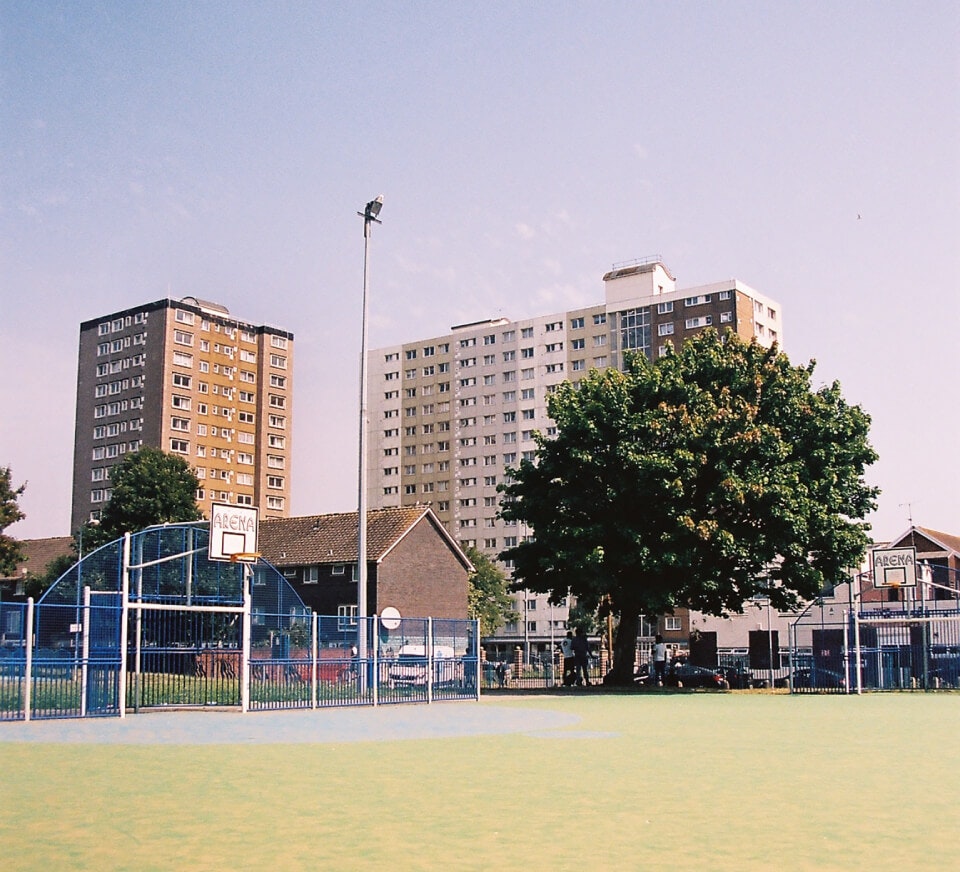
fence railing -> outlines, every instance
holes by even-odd
[[[478,622],[469,620],[349,618],[317,615],[299,610],[276,612],[219,607],[124,604],[118,595],[86,590],[80,604],[0,602],[0,720],[117,716],[146,709],[227,706],[251,710],[305,709],[344,706],[396,704],[479,698]]]

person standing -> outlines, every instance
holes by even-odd
[[[666,665],[666,645],[661,635],[656,634],[653,649],[653,661],[656,685],[662,687],[664,678]]]
[[[562,682],[563,686],[568,687],[572,685],[575,679],[574,672],[574,658],[573,635],[572,631],[568,631],[564,639],[561,640],[560,645],[563,664]]]
[[[588,675],[589,659],[589,644],[585,633],[582,627],[578,627],[572,643],[574,656],[574,677],[577,684],[580,685],[592,686]]]

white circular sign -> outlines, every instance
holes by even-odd
[[[382,610],[380,617],[380,622],[383,627],[388,630],[394,630],[400,627],[401,621],[401,616],[399,611],[393,607],[387,607]]]

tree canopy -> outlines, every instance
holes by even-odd
[[[197,477],[187,462],[178,456],[150,447],[143,447],[136,452],[128,454],[111,470],[112,494],[101,515],[99,528],[85,527],[85,545],[105,542],[121,536],[125,532],[133,532],[155,524],[182,522],[202,519],[202,515],[196,503]]]
[[[552,441],[538,434],[536,462],[523,461],[502,489],[502,518],[528,523],[536,535],[500,555],[515,562],[514,578],[527,588],[561,598],[571,591],[585,606],[595,607],[605,596],[619,617],[612,682],[631,681],[639,614],[665,614],[683,606],[716,615],[742,612],[745,601],[757,593],[769,594],[774,607],[785,609],[816,596],[825,585],[843,581],[847,567],[858,565],[868,542],[865,516],[874,506],[878,491],[864,482],[864,471],[877,457],[868,440],[869,418],[859,407],[846,404],[837,383],[815,389],[810,385],[815,364],[794,367],[783,353],[709,330],[653,362],[638,354],[629,357],[623,370],[592,371],[577,388],[566,382],[551,396],[548,408],[558,430]]]
[[[17,566],[24,558],[18,541],[4,534],[7,527],[26,517],[18,505],[18,498],[24,492],[26,485],[22,484],[17,489],[12,486],[12,475],[10,467],[0,467],[0,575],[7,576],[12,576]]]
[[[513,601],[508,592],[506,575],[495,562],[474,547],[469,547],[464,551],[476,570],[469,576],[468,605],[468,614],[471,619],[480,619],[480,636],[490,636],[506,623],[517,620],[518,616],[513,609]]]

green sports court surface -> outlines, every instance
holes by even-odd
[[[248,714],[181,711],[131,716],[124,720],[0,723],[0,869],[143,870],[337,869],[348,870],[759,870],[952,869],[960,866],[960,693],[853,696],[682,693],[608,694],[598,691],[554,696],[486,698],[480,703]]]

